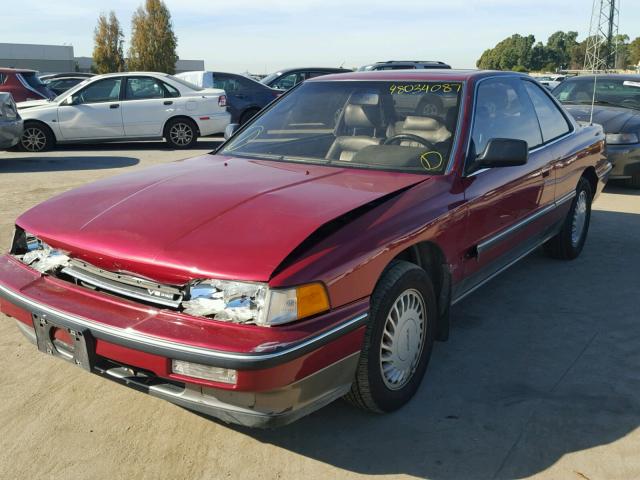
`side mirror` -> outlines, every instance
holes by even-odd
[[[68,97],[61,103],[64,105],[70,106],[72,105],[76,105],[79,103],[78,99],[79,98],[72,95]]]
[[[224,139],[226,140],[232,136],[238,129],[240,124],[232,123],[226,126],[224,133]]]
[[[518,166],[526,164],[528,157],[528,145],[526,141],[513,139],[493,138],[488,143],[483,153],[476,158],[476,163],[479,167],[488,168]]]

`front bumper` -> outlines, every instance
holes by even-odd
[[[90,371],[185,407],[226,421],[253,427],[272,427],[289,423],[345,394],[349,389],[355,372],[364,333],[368,304],[365,300],[286,328],[269,328],[227,324],[185,316],[172,311],[155,311],[130,301],[82,288],[48,276],[43,276],[9,256],[0,257],[0,311],[17,319],[21,330],[30,340],[35,341],[34,323],[42,318],[55,325],[76,331],[92,339],[94,356]],[[171,359],[181,360],[237,370],[237,383],[223,384],[174,374],[171,369]]]
[[[19,142],[23,132],[23,119],[16,119],[14,120],[0,120],[0,149],[7,149],[13,147]]]
[[[610,174],[610,179],[626,179],[630,178],[634,175],[640,175],[640,144],[636,144],[634,145],[607,145],[607,155],[609,160],[613,165],[613,169]]]

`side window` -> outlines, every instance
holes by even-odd
[[[215,88],[226,90],[225,91],[226,94],[232,94],[238,91],[240,87],[239,83],[233,78],[223,75],[215,75],[213,83]]]
[[[540,125],[544,142],[547,142],[566,134],[570,131],[570,127],[566,119],[555,103],[536,85],[532,82],[528,81],[524,81],[525,87],[533,103]]]
[[[271,85],[272,89],[273,88],[284,90],[288,90],[300,82],[304,79],[304,73],[291,73],[286,75],[282,76]]]
[[[6,80],[6,78],[7,78],[5,74],[0,73],[0,85],[4,84]]]
[[[165,94],[165,91],[161,84],[161,82],[154,78],[148,77],[128,77],[125,92],[125,100],[138,100],[151,99],[164,98]]]
[[[166,96],[172,98],[180,97],[180,94],[178,90],[174,87],[167,83],[163,82],[162,86],[163,85],[166,91],[165,97]]]
[[[120,96],[121,78],[110,78],[98,81],[91,84],[79,92],[74,98],[78,98],[79,102],[85,104],[118,101]]]
[[[522,140],[526,141],[530,150],[542,144],[542,137],[536,115],[530,100],[520,81],[508,78],[498,78],[483,81],[479,84],[477,92],[472,133],[473,148],[476,156],[483,152],[489,140],[493,138],[505,138]]]

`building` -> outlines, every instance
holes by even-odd
[[[71,72],[75,70],[75,64],[73,47],[64,45],[46,45],[22,44],[0,43],[0,67],[6,67],[25,68],[37,70],[43,73]]]
[[[82,72],[91,72],[93,61],[92,57],[74,57],[74,46],[58,45],[42,45],[22,44],[0,43],[0,67],[26,68],[36,70],[42,73],[60,73],[77,71]],[[176,63],[176,72],[193,71],[200,71],[205,69],[204,60],[195,60],[179,59]]]

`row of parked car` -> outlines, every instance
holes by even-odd
[[[172,148],[188,148],[196,142],[198,137],[221,133],[230,124],[243,126],[257,113],[288,90],[306,80],[328,74],[347,73],[349,69],[312,67],[279,70],[258,81],[242,75],[216,71],[185,72],[173,76],[159,73],[131,72],[95,76],[81,73],[38,76],[36,72],[28,70],[0,69],[0,90],[12,94],[18,108],[6,95],[0,98],[0,120],[2,127],[0,134],[0,148],[18,147],[31,152],[44,151],[59,143],[165,138]],[[541,81],[578,121],[602,124],[607,136],[608,151],[614,167],[611,177],[625,180],[628,185],[640,188],[640,75],[589,75],[563,78],[545,78]],[[435,61],[386,61],[363,66],[358,71],[450,69],[450,65]],[[434,95],[427,95],[419,106],[420,112],[437,118],[444,109]],[[20,137],[20,133],[23,120],[24,130]]]

